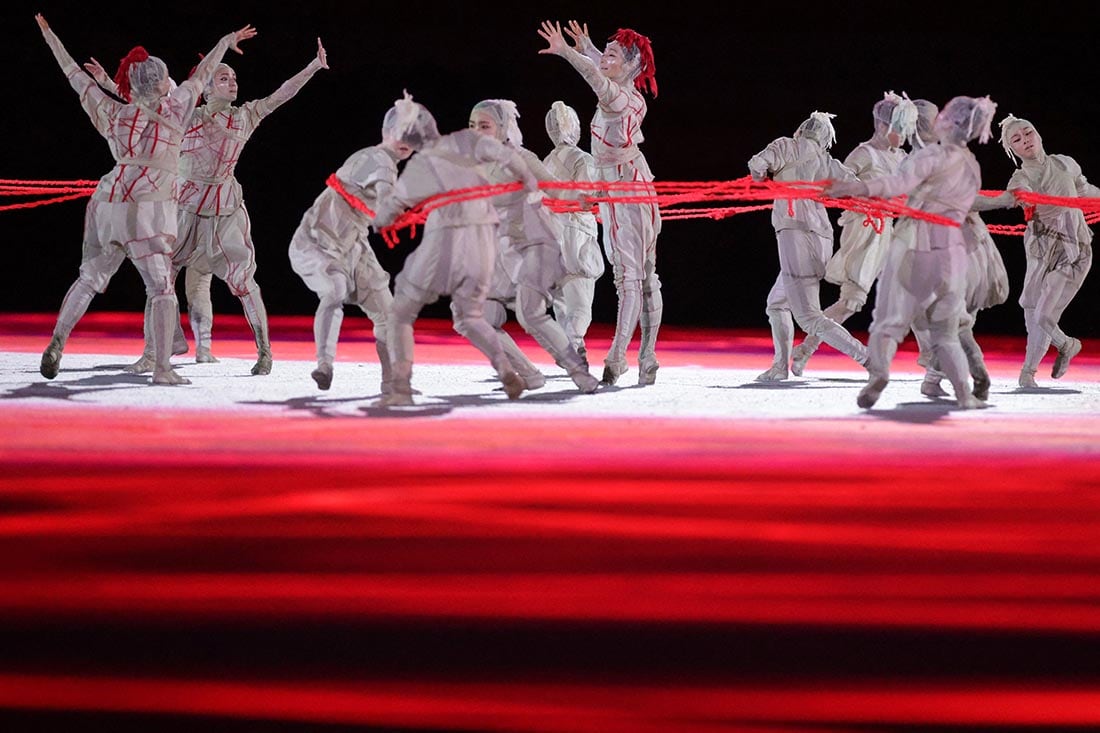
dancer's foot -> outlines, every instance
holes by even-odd
[[[196,355],[195,359],[196,363],[217,363],[220,361],[215,357],[214,357],[208,347],[196,347]]]
[[[328,390],[331,385],[333,377],[333,365],[328,363],[321,363],[312,371],[310,376],[316,383],[319,389],[324,390]]]
[[[1021,371],[1018,381],[1018,386],[1022,388],[1031,389],[1038,388],[1038,385],[1034,377],[1036,372],[1026,369]]]
[[[154,358],[144,353],[137,361],[123,368],[124,372],[135,374],[144,374],[154,372],[156,365]]]
[[[40,365],[40,372],[46,379],[52,379],[56,377],[59,371],[59,366],[62,355],[62,348],[59,340],[55,337],[51,341],[43,353]]]
[[[779,364],[773,364],[770,368],[756,377],[756,381],[763,382],[775,382],[787,380],[789,376],[786,366]]]
[[[265,350],[261,350],[258,355],[258,360],[252,368],[250,372],[254,375],[266,375],[270,374],[272,366],[272,357],[269,351]]]
[[[790,372],[796,376],[802,376],[806,365],[808,361],[814,352],[805,348],[802,343],[792,350],[792,354]]]
[[[621,362],[605,362],[605,366],[602,374],[601,383],[609,386],[614,385],[617,381],[627,370],[627,366],[625,361]]]
[[[1078,338],[1069,337],[1056,356],[1052,370],[1052,378],[1058,379],[1065,375],[1068,369],[1070,362],[1082,349],[1082,343]]]
[[[869,379],[868,383],[863,387],[857,397],[857,404],[860,408],[867,409],[871,408],[878,400],[888,383],[888,377],[872,375]]]
[[[514,371],[509,371],[501,376],[501,381],[505,392],[510,400],[517,400],[526,387],[524,380]]]
[[[158,385],[186,385],[191,384],[190,380],[185,378],[178,374],[174,368],[170,368],[162,371],[156,370],[152,379],[152,383]]]
[[[648,362],[640,363],[639,368],[638,385],[645,386],[653,385],[656,379],[656,375],[660,365],[656,360]]]

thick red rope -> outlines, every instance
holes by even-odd
[[[578,200],[546,196],[543,203],[555,213],[589,212],[598,215],[598,203],[656,205],[665,221],[703,218],[718,220],[739,214],[773,208],[772,201],[785,200],[790,211],[796,199],[813,199],[828,207],[853,211],[865,216],[863,224],[881,232],[885,219],[906,216],[949,226],[959,226],[951,220],[904,206],[904,199],[856,198],[832,199],[821,195],[827,181],[797,182],[754,181],[746,176],[728,181],[679,182],[542,182],[539,188],[547,192],[564,191],[588,192]],[[432,211],[447,205],[519,191],[523,186],[518,182],[453,190],[431,197],[403,214],[390,226],[380,230],[384,240],[391,249],[399,242],[399,231],[407,227],[414,238],[418,227],[424,224]],[[91,196],[98,182],[90,180],[67,181],[0,179],[0,196],[48,195],[43,199],[0,206],[0,211],[30,208]],[[1036,205],[1060,206],[1081,209],[1089,225],[1100,222],[1100,198],[1062,197],[1019,191],[1014,196],[1024,205],[1024,219],[1028,222]],[[373,218],[375,213],[356,197],[350,194],[333,173],[326,182],[352,206]],[[986,225],[992,234],[1021,236],[1027,224],[1008,225]],[[725,201],[766,201],[770,203],[752,206],[688,206]],[[983,190],[982,195],[999,196],[1003,191]]]

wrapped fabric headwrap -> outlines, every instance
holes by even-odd
[[[835,129],[831,121],[837,115],[830,113],[814,111],[809,118],[802,123],[796,131],[795,137],[805,137],[819,143],[824,148],[829,150],[835,142],[836,136]]]
[[[923,99],[911,100],[917,113],[917,117],[914,131],[909,137],[910,144],[915,148],[922,148],[932,143],[935,139],[934,126],[935,120],[939,112],[938,106],[928,100]]]
[[[559,100],[553,103],[545,118],[545,124],[548,136],[555,145],[567,144],[576,145],[580,138],[581,129],[579,118],[575,110]]]
[[[518,119],[519,115],[517,107],[514,101],[503,99],[490,99],[479,102],[474,106],[472,111],[479,111],[489,114],[495,121],[502,137],[500,141],[517,147],[522,147],[522,134],[518,125]]]
[[[411,95],[405,90],[403,98],[395,101],[394,105],[385,115],[382,129],[383,135],[407,144],[414,149],[418,149],[436,140],[440,137],[435,119],[427,109],[414,101]]]

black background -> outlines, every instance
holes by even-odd
[[[241,102],[265,96],[312,59],[318,35],[328,50],[331,71],[322,71],[292,100],[264,121],[245,149],[237,169],[251,216],[259,264],[257,278],[271,314],[312,314],[318,301],[288,266],[287,247],[296,225],[331,173],[356,149],[379,142],[382,115],[405,88],[433,111],[444,133],[465,126],[471,105],[484,98],[511,98],[518,104],[526,146],[542,157],[552,148],[543,128],[544,113],[556,98],[573,105],[586,125],[594,108],[595,96],[564,60],[536,53],[545,44],[535,32],[542,18],[586,21],[597,44],[624,25],[651,36],[661,94],[650,102],[642,147],[659,181],[729,180],[746,175],[746,161],[775,137],[791,134],[814,109],[835,113],[838,141],[832,152],[840,159],[871,134],[871,108],[887,89],[943,103],[955,95],[990,96],[998,103],[997,122],[1009,112],[1030,119],[1042,134],[1047,152],[1069,154],[1100,181],[1100,144],[1097,140],[1096,35],[1090,17],[1035,4],[1014,12],[1004,3],[945,4],[819,3],[704,4],[700,3],[383,3],[318,1],[298,3],[11,3],[0,12],[5,41],[1,52],[6,81],[4,179],[96,179],[113,166],[105,141],[92,128],[41,37],[32,15],[41,11],[78,62],[95,55],[111,73],[132,45],[140,44],[165,60],[177,80],[225,33],[252,22],[260,34],[226,59],[237,70]],[[774,234],[766,211],[719,220],[667,221],[659,241],[658,271],[664,286],[666,323],[685,326],[764,327],[764,301],[778,271]],[[35,209],[0,212],[6,266],[0,269],[0,312],[55,312],[79,265],[84,201],[74,201]],[[1009,301],[980,315],[978,332],[1023,334],[1022,313],[1017,304],[1023,271],[1022,238],[998,236],[1012,285]],[[144,297],[139,275],[127,262],[93,310],[141,310]],[[1064,330],[1078,336],[1100,336],[1092,311],[1100,291],[1093,273],[1062,320]],[[1003,189],[1014,167],[995,139],[974,149],[983,169],[984,188]],[[595,320],[613,323],[617,303],[607,275],[596,288]],[[395,275],[413,243],[407,238],[392,252],[375,241],[382,266]],[[215,310],[222,314],[240,314],[240,304],[215,280]],[[1015,210],[986,214],[988,223],[1020,223],[1020,212]],[[848,322],[853,331],[867,328],[871,307]],[[443,303],[425,309],[424,315],[449,315]],[[824,285],[823,306],[836,296],[836,286]]]

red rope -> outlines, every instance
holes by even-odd
[[[586,193],[580,200],[546,196],[543,203],[556,214],[586,212],[598,215],[598,203],[656,205],[665,221],[701,218],[718,220],[742,213],[770,209],[774,200],[786,200],[791,212],[794,200],[813,199],[828,207],[852,211],[864,216],[863,224],[881,233],[886,219],[905,216],[947,226],[959,226],[950,219],[906,207],[904,197],[888,200],[874,197],[834,199],[822,195],[828,181],[802,182],[753,181],[749,176],[727,181],[673,182],[541,182],[540,189],[546,191],[578,191]],[[445,206],[522,190],[519,181],[448,191],[429,198],[399,216],[395,222],[380,231],[390,249],[399,242],[398,231],[409,228],[411,238],[416,236],[417,227],[424,224],[431,212]],[[90,196],[98,182],[90,180],[69,181],[0,179],[0,196],[50,195],[44,199],[0,206],[0,211],[37,207]],[[1024,221],[1029,221],[1035,205],[1059,206],[1082,209],[1087,224],[1100,223],[1100,198],[1062,197],[1019,191],[1014,196],[1024,204]],[[373,218],[376,214],[360,200],[349,193],[333,173],[325,183],[338,192],[351,206]],[[991,233],[1014,236],[1023,235],[1026,224],[1012,225],[986,225]],[[766,201],[770,203],[753,206],[690,206],[689,205],[731,201]],[[981,194],[995,197],[1005,192],[982,189]]]
[[[376,213],[368,207],[358,198],[349,193],[338,178],[334,172],[326,181],[326,185],[334,190],[352,207],[364,213],[369,217],[373,219]]]
[[[50,180],[34,180],[0,179],[0,196],[21,196],[48,195],[48,198],[20,203],[0,205],[0,211],[33,208],[80,198],[91,196],[98,182],[89,180],[58,181]]]

